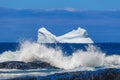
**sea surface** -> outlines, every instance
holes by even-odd
[[[18,43],[0,43],[0,80],[46,80],[120,80],[120,43],[103,43],[83,44],[63,43],[47,44],[40,44],[35,42],[25,41],[26,42]]]

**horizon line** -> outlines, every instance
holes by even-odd
[[[47,9],[39,8],[15,8],[5,7],[1,7],[0,5],[0,9],[8,9],[21,10],[39,10],[43,11],[41,10],[46,11],[56,11],[54,10],[62,11],[63,10],[64,11],[75,12],[88,11],[120,11],[120,10],[116,9],[112,9],[104,10],[94,10],[82,9],[78,9],[69,7],[63,8],[51,8]]]

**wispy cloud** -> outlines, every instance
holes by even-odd
[[[63,9],[71,12],[79,11],[77,9],[69,7]]]

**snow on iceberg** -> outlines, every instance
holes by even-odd
[[[57,42],[56,37],[56,36],[51,33],[43,27],[44,28],[40,28],[38,31],[38,42],[41,43],[56,43]]]
[[[78,27],[78,29],[76,30],[72,30],[72,31],[60,36],[56,36],[54,35],[46,29],[43,27],[39,29],[38,32],[38,38],[37,42],[40,43],[93,43],[93,41],[89,36],[86,30],[82,28]]]

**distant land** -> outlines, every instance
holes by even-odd
[[[37,39],[37,34],[38,30],[40,27],[44,27],[54,34],[58,36],[77,28],[79,26],[86,29],[88,31],[89,35],[96,43],[99,42],[120,42],[120,11],[111,10],[107,11],[95,11],[85,10],[77,11],[73,11],[58,9],[51,10],[33,9],[13,9],[0,7],[0,42],[17,42],[23,39],[28,39],[36,41]]]

